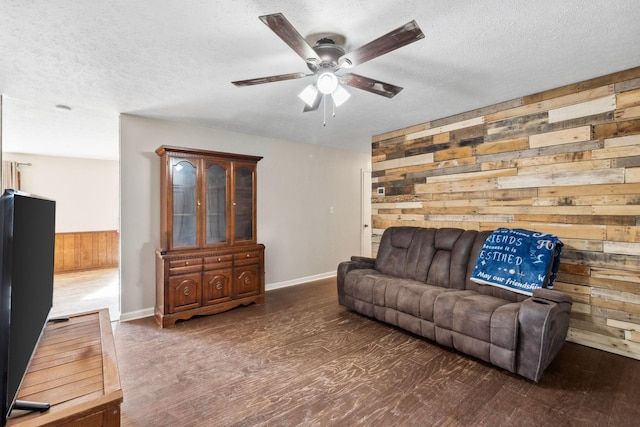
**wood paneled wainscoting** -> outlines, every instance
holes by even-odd
[[[119,232],[116,230],[108,230],[106,231],[95,231],[60,233],[56,233],[55,246],[55,273],[61,273],[86,270],[113,268],[118,266],[119,258]]]

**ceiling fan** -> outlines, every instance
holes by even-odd
[[[281,13],[259,16],[259,19],[277,35],[305,61],[311,73],[300,72],[231,82],[239,87],[296,79],[312,76],[316,76],[315,82],[307,86],[298,96],[305,102],[304,112],[317,110],[321,102],[326,96],[331,95],[333,107],[341,106],[351,95],[341,84],[347,85],[392,99],[404,88],[352,73],[336,74],[339,70],[351,68],[426,37],[414,20],[346,54],[343,48],[327,37],[322,38],[312,47]]]

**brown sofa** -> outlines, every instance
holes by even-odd
[[[475,283],[470,278],[480,251],[490,231],[481,232],[450,228],[390,227],[383,234],[376,258],[355,257],[338,265],[337,280],[339,303],[351,310],[393,325],[480,359],[537,382],[563,345],[568,328],[572,300],[568,295],[546,288],[537,289],[529,296],[492,286]]]

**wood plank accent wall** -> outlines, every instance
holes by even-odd
[[[521,228],[557,234],[565,245],[556,287],[575,298],[567,340],[640,360],[640,71],[639,67],[373,137],[372,142],[372,194],[373,254],[384,228],[397,225],[410,225],[488,230],[500,227]],[[385,187],[385,196],[376,194],[379,187]]]
[[[55,255],[54,273],[60,273],[87,270],[118,267],[119,261],[119,234],[117,230],[109,230],[107,231],[96,231],[64,233],[56,233],[55,244]]]

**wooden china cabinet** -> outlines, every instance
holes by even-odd
[[[155,151],[161,158],[161,247],[156,253],[156,299],[155,318],[161,326],[165,327],[194,316],[218,313],[238,306],[264,302],[264,246],[256,241],[256,215],[257,163],[262,157],[162,146]]]

